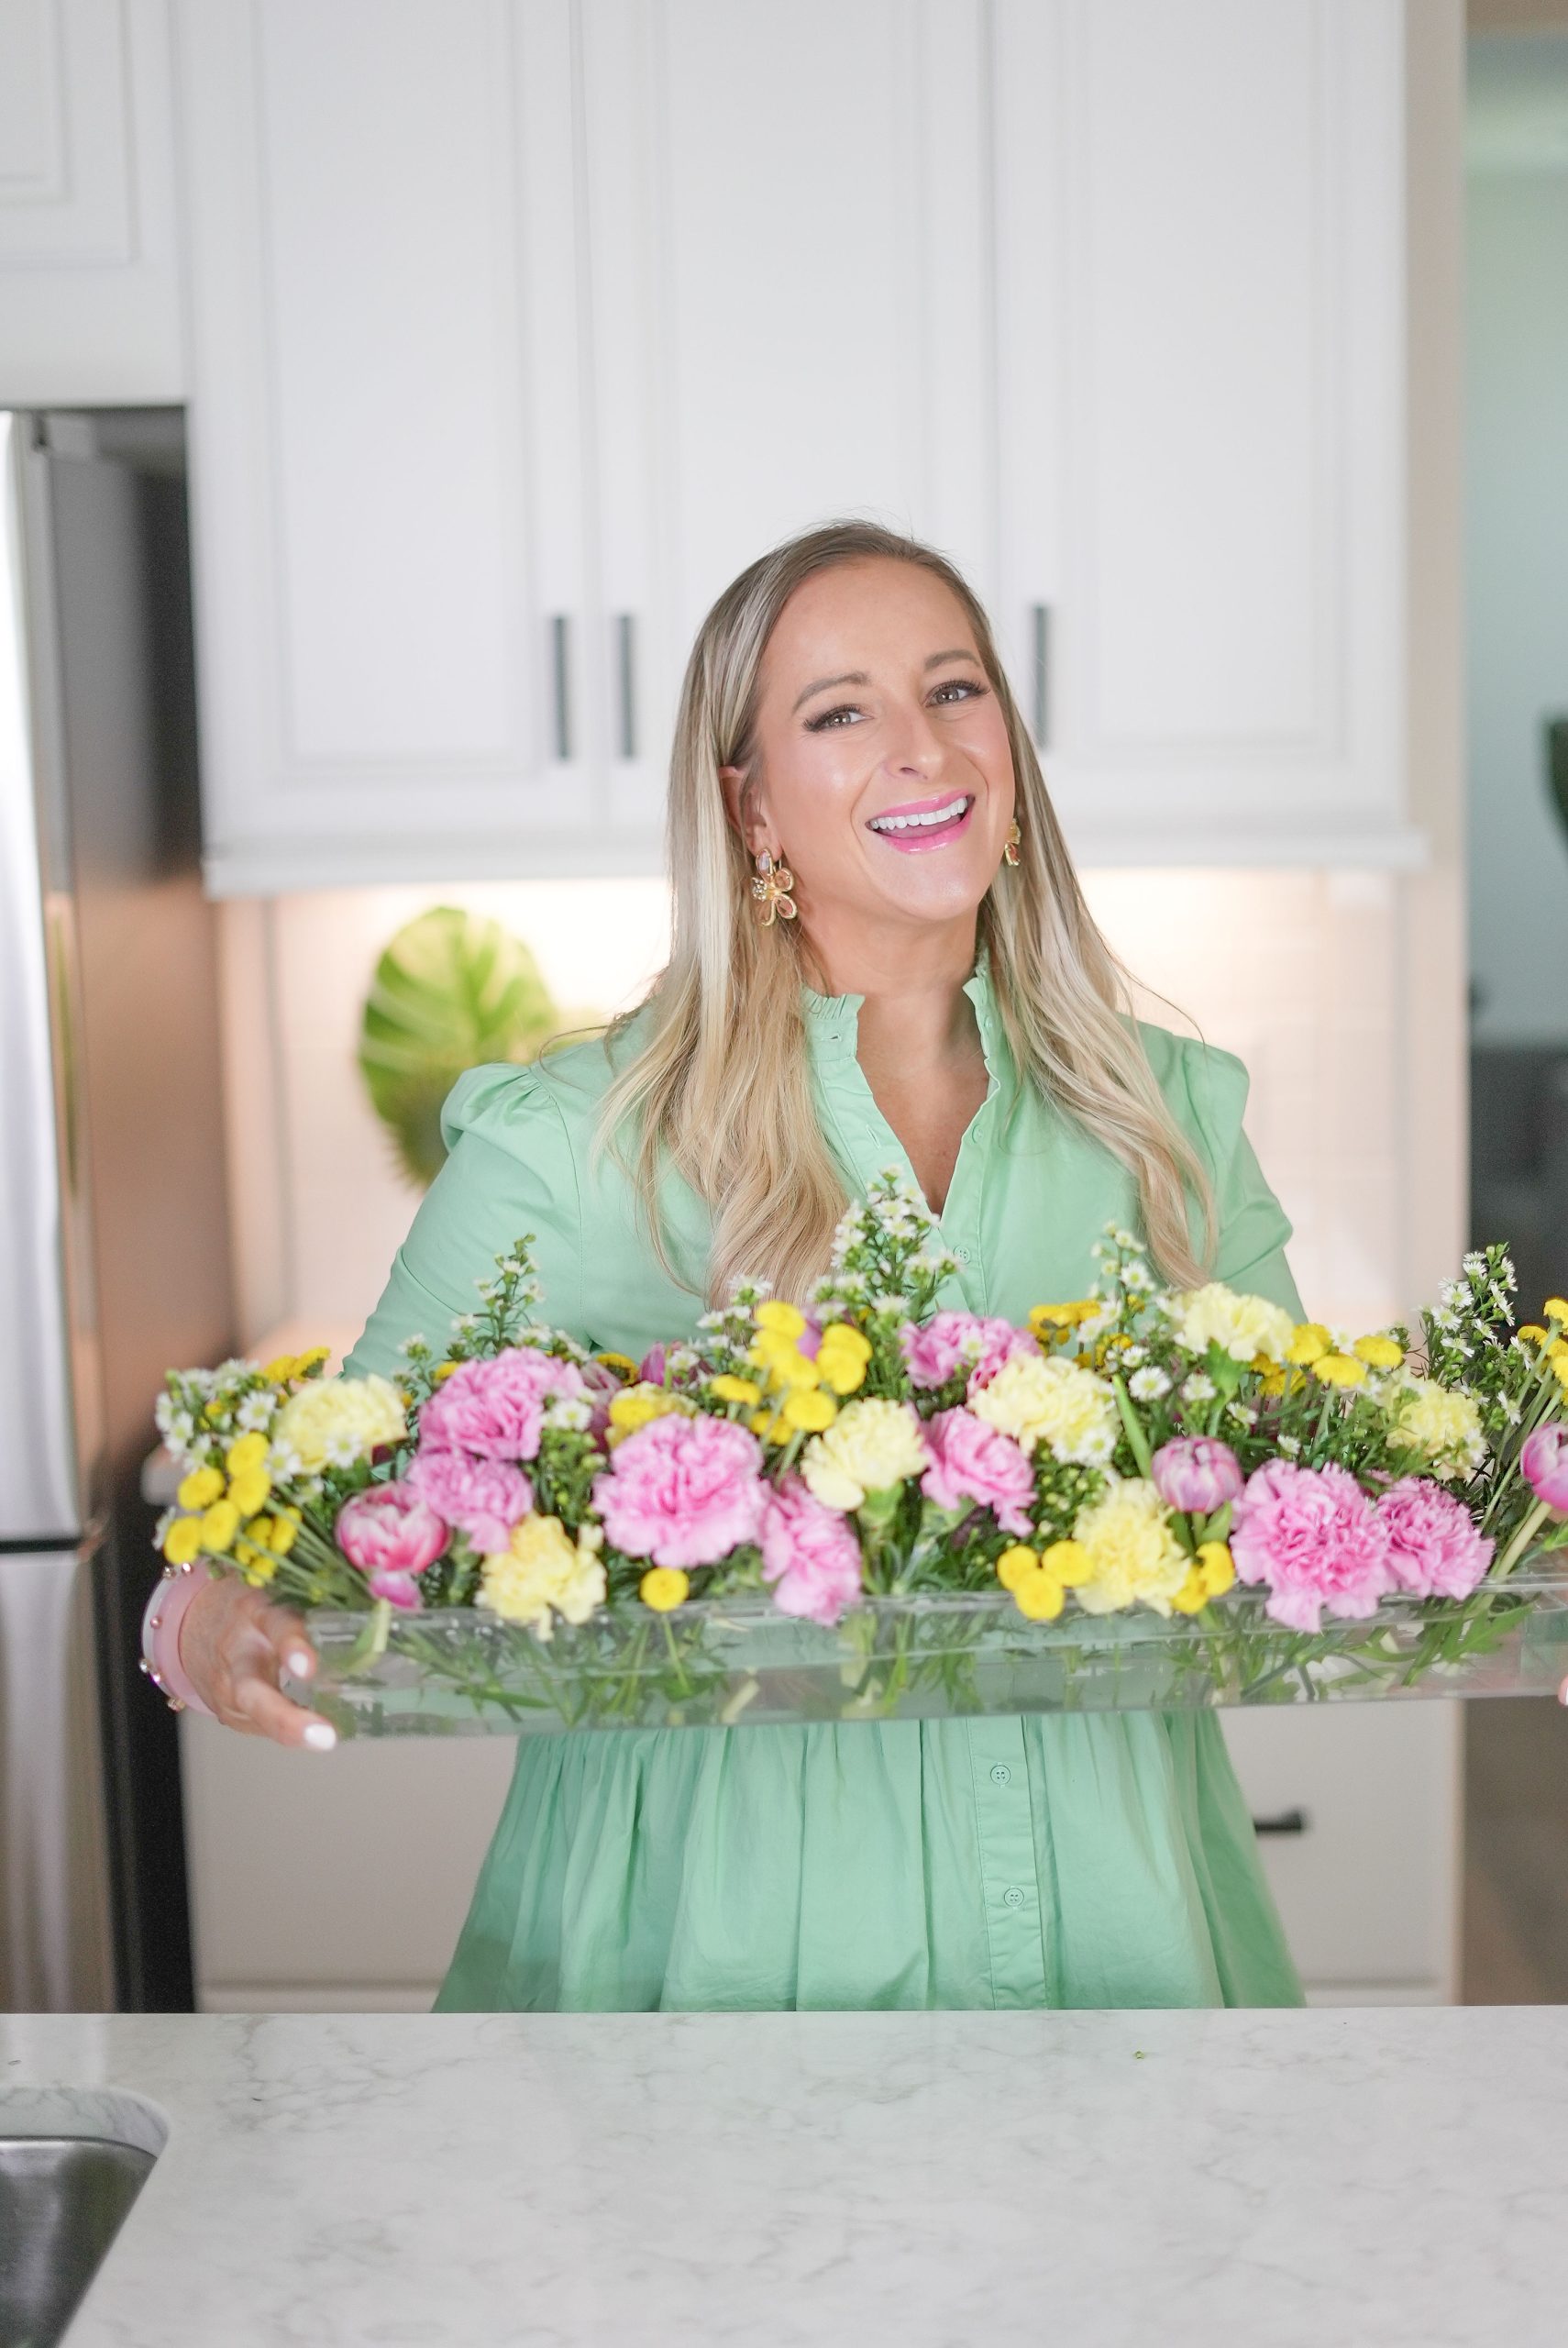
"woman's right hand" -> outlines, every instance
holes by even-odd
[[[231,1576],[215,1577],[193,1598],[179,1626],[179,1661],[197,1692],[221,1722],[241,1733],[263,1736],[285,1745],[327,1751],[337,1743],[336,1732],[328,1721],[291,1701],[281,1692],[280,1678],[284,1667],[295,1680],[310,1678],[317,1662],[298,1613],[270,1601],[264,1591]]]

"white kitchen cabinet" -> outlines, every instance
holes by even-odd
[[[1001,621],[1070,838],[1093,861],[1411,862],[1421,851],[1406,821],[1404,756],[1404,10],[1395,0],[995,0],[997,281],[1001,501]]]
[[[185,386],[176,214],[168,16],[165,0],[0,0],[0,405],[131,404],[177,401]]]

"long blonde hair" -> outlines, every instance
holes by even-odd
[[[781,543],[746,568],[718,598],[698,631],[682,685],[672,752],[667,836],[675,910],[671,955],[643,1004],[613,1025],[608,1042],[646,1011],[646,1038],[607,1091],[594,1144],[625,1158],[661,1263],[670,1268],[656,1200],[662,1177],[681,1175],[712,1212],[708,1300],[720,1301],[738,1278],[765,1278],[780,1295],[801,1298],[826,1268],[833,1231],[847,1202],[842,1177],[820,1128],[811,1084],[801,986],[807,980],[798,924],[759,928],[749,890],[749,857],[727,810],[719,769],[753,762],[763,653],[784,604],[807,578],[835,565],[883,557],[918,565],[945,582],[968,616],[986,673],[1004,714],[1016,780],[1021,862],[1001,872],[978,908],[978,936],[988,948],[993,994],[1016,1067],[1134,1174],[1145,1235],[1158,1269],[1177,1286],[1204,1277],[1188,1235],[1189,1196],[1200,1209],[1206,1255],[1214,1246],[1214,1203],[1204,1164],[1167,1109],[1132,1013],[1128,977],[1090,915],[983,609],[955,568],[934,548],[865,520],[829,522]]]

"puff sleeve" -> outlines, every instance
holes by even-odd
[[[1245,1065],[1231,1053],[1184,1038],[1181,1058],[1189,1113],[1184,1120],[1208,1166],[1214,1189],[1216,1211],[1216,1250],[1211,1276],[1243,1292],[1264,1296],[1301,1320],[1306,1314],[1284,1251],[1294,1228],[1264,1178],[1242,1124],[1250,1080]]]
[[[457,1317],[476,1308],[477,1284],[493,1275],[494,1259],[527,1233],[543,1292],[539,1312],[549,1323],[577,1335],[581,1324],[581,1207],[576,1163],[566,1123],[548,1080],[536,1067],[482,1066],[460,1077],[442,1108],[442,1131],[450,1155],[420,1204],[376,1308],[343,1367],[349,1376],[393,1375],[403,1341],[420,1335],[440,1352]]]

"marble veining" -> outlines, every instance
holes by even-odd
[[[1265,2013],[0,2018],[0,2112],[149,2113],[168,2141],[70,2335],[70,2348],[260,2348],[260,2343],[660,2343],[684,2338],[766,2348],[842,2342],[929,2348],[1042,2342],[1300,2348],[1339,2341],[1392,2348],[1559,2342],[1568,2294],[1568,2010],[1378,2010]]]

